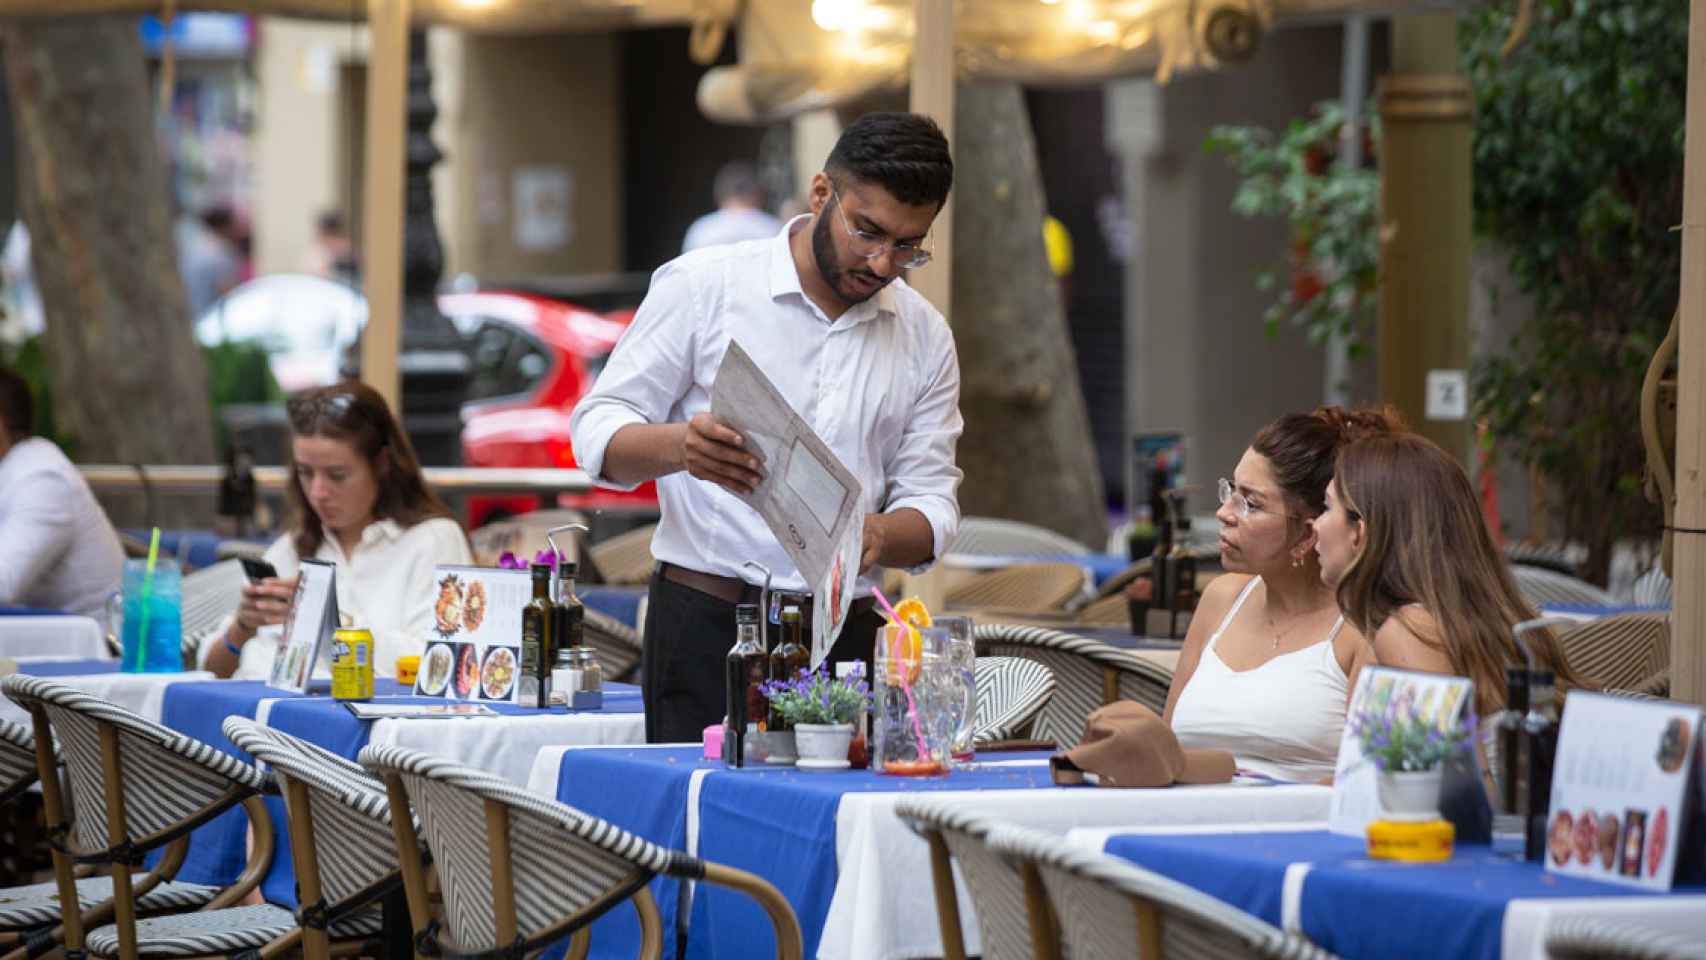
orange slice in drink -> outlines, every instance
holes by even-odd
[[[897,604],[894,611],[899,620],[898,626],[905,629],[883,631],[888,645],[886,655],[892,663],[904,663],[906,667],[904,684],[909,686],[918,680],[921,665],[922,635],[918,629],[931,626],[931,620],[928,610],[920,599],[912,596]],[[891,672],[886,679],[889,686],[900,686],[903,682],[899,674]]]
[[[923,601],[917,597],[908,597],[895,606],[895,613],[901,621],[917,628],[926,628],[932,626],[931,616]]]

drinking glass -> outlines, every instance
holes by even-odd
[[[950,712],[951,677],[946,654],[948,639],[947,631],[930,627],[919,631],[916,642],[911,636],[912,628],[889,625],[879,631],[875,660],[875,739],[872,765],[883,773],[910,776],[940,775],[947,772],[952,726]]]
[[[181,572],[175,560],[157,559],[151,579],[144,559],[127,559],[124,564],[121,583],[122,613],[119,633],[122,650],[121,670],[125,672],[177,672],[182,670],[181,635]]]
[[[950,754],[957,767],[974,761],[975,753],[973,742],[977,723],[978,696],[976,686],[974,622],[969,616],[935,617],[933,625],[947,631],[946,654],[950,672],[949,681],[953,687],[949,711],[951,718]]]

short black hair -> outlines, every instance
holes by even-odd
[[[33,395],[29,384],[25,378],[10,367],[0,366],[0,423],[14,440],[31,435],[33,431],[34,417]]]
[[[844,174],[858,180],[881,186],[902,203],[911,206],[942,206],[952,186],[953,165],[947,140],[937,123],[926,115],[900,112],[868,113],[845,128],[825,163],[825,170],[832,175]]]

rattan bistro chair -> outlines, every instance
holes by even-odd
[[[656,524],[649,524],[607,539],[588,548],[588,554],[606,582],[611,584],[644,585],[650,578],[655,561],[651,551],[651,543],[657,529]]]
[[[1610,606],[1616,603],[1615,597],[1601,588],[1572,576],[1543,568],[1518,563],[1510,565],[1510,571],[1518,589],[1525,599],[1538,608],[1543,605],[1581,604],[1595,606]]]
[[[1048,555],[1052,554],[1083,555],[1093,552],[1088,546],[1049,529],[1025,522],[986,517],[968,516],[961,519],[955,538],[946,552],[979,555]]]
[[[252,892],[270,866],[274,847],[271,825],[259,795],[264,779],[253,766],[91,695],[44,678],[14,674],[1,684],[6,695],[30,712],[35,730],[38,771],[53,856],[57,902],[81,904],[81,909],[57,909],[67,954],[85,950],[99,956],[199,956],[265,944],[250,916],[231,917],[257,908],[226,909]],[[241,804],[256,836],[248,863],[237,881],[225,890],[170,881],[183,863],[191,831]],[[73,863],[105,868],[111,873],[104,886],[74,879]],[[63,792],[47,744],[58,743],[71,788]],[[138,921],[138,914],[200,906],[205,912]],[[146,854],[163,849],[161,861],[144,876],[134,874]],[[88,931],[111,916],[114,923]]]
[[[1546,956],[1555,960],[1703,960],[1706,956],[1706,946],[1696,940],[1668,933],[1643,929],[1633,925],[1586,918],[1564,918],[1549,926],[1544,944]]]
[[[1055,682],[1052,672],[1040,662],[1016,657],[980,657],[975,662],[975,688],[977,692],[977,713],[974,732],[974,744],[981,745],[1015,738],[1024,734],[1053,694]]]
[[[1633,690],[1658,695],[1666,693],[1670,651],[1670,617],[1663,613],[1632,613],[1606,617],[1561,630],[1558,637],[1566,662],[1587,681],[1604,688]]]
[[[401,854],[404,882],[419,954],[480,953],[520,956],[572,935],[571,957],[584,957],[590,943],[590,922],[629,899],[641,919],[642,957],[659,957],[664,933],[648,884],[658,874],[732,888],[752,898],[770,916],[780,960],[800,960],[802,949],[801,929],[790,906],[771,884],[751,874],[709,862],[649,842],[573,808],[527,792],[501,779],[431,755],[392,746],[368,746],[360,753],[361,764],[380,775],[390,797],[395,845]],[[442,921],[432,918],[416,850],[420,842],[407,809],[411,801],[434,859],[444,904]]]
[[[360,945],[362,937],[380,930],[379,901],[401,886],[400,864],[393,844],[392,813],[384,785],[364,768],[305,741],[262,726],[246,718],[235,716],[225,719],[222,729],[231,742],[265,765],[280,786],[286,808],[299,901],[303,904],[297,911],[301,951],[308,960],[324,960],[331,955],[334,932],[345,937],[345,946]],[[298,937],[292,935],[273,945],[275,949],[294,948]]]
[[[1000,611],[1027,613],[1064,612],[1066,605],[1085,591],[1089,576],[1084,568],[1074,563],[1033,563],[1013,566],[980,575],[949,591],[945,598],[945,607],[951,610]]]
[[[588,607],[584,607],[583,638],[585,644],[593,649],[606,679],[624,681],[638,670],[642,652],[640,636],[637,630],[618,619]]]
[[[1003,823],[987,832],[986,841],[991,850],[1014,861],[1022,875],[1033,868],[1040,876],[1048,910],[1032,902],[1027,909],[1034,925],[1045,916],[1053,926],[1032,933],[1033,940],[1057,931],[1065,954],[1076,960],[1164,960],[1175,957],[1256,958],[1263,960],[1329,960],[1333,955],[1302,938],[1287,933],[1208,894],[1109,855],[1066,846],[1057,835]]]
[[[931,868],[944,960],[967,960],[953,869],[955,860],[975,909],[983,960],[1036,957],[1042,960],[1059,960],[1058,937],[1050,933],[1052,919],[1034,870],[1027,876],[985,843],[996,821],[964,813],[953,803],[922,795],[909,795],[897,801],[895,813],[929,844]],[[1045,916],[1027,917],[1028,906],[1044,910]],[[1033,889],[1036,897],[1026,895]]]
[[[1062,749],[1077,744],[1089,715],[1098,707],[1122,699],[1131,699],[1150,707],[1158,714],[1163,712],[1173,672],[1131,653],[1101,642],[1050,629],[995,623],[979,623],[975,631],[978,656],[1020,657],[1042,663],[1054,676],[1055,690],[1033,725],[1032,738],[1054,741]]]
[[[0,807],[8,804],[34,784],[39,776],[34,738],[28,728],[6,721],[0,721]]]
[[[225,625],[227,617],[234,612],[242,599],[242,587],[248,581],[240,560],[227,559],[185,575],[182,581],[182,655],[186,668],[193,668],[199,658],[201,646],[207,636]]]

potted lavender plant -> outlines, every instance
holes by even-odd
[[[832,679],[826,665],[814,671],[803,669],[794,678],[766,683],[761,689],[771,705],[792,728],[798,768],[823,770],[848,768],[848,749],[854,734],[854,721],[871,703],[870,689],[860,669],[839,680]]]
[[[1418,716],[1412,703],[1395,699],[1380,709],[1368,710],[1351,718],[1352,731],[1358,739],[1365,760],[1378,767],[1378,795],[1384,818],[1391,820],[1431,820],[1438,816],[1440,791],[1445,761],[1472,747],[1476,723],[1472,712],[1459,719],[1447,716],[1433,718]]]

